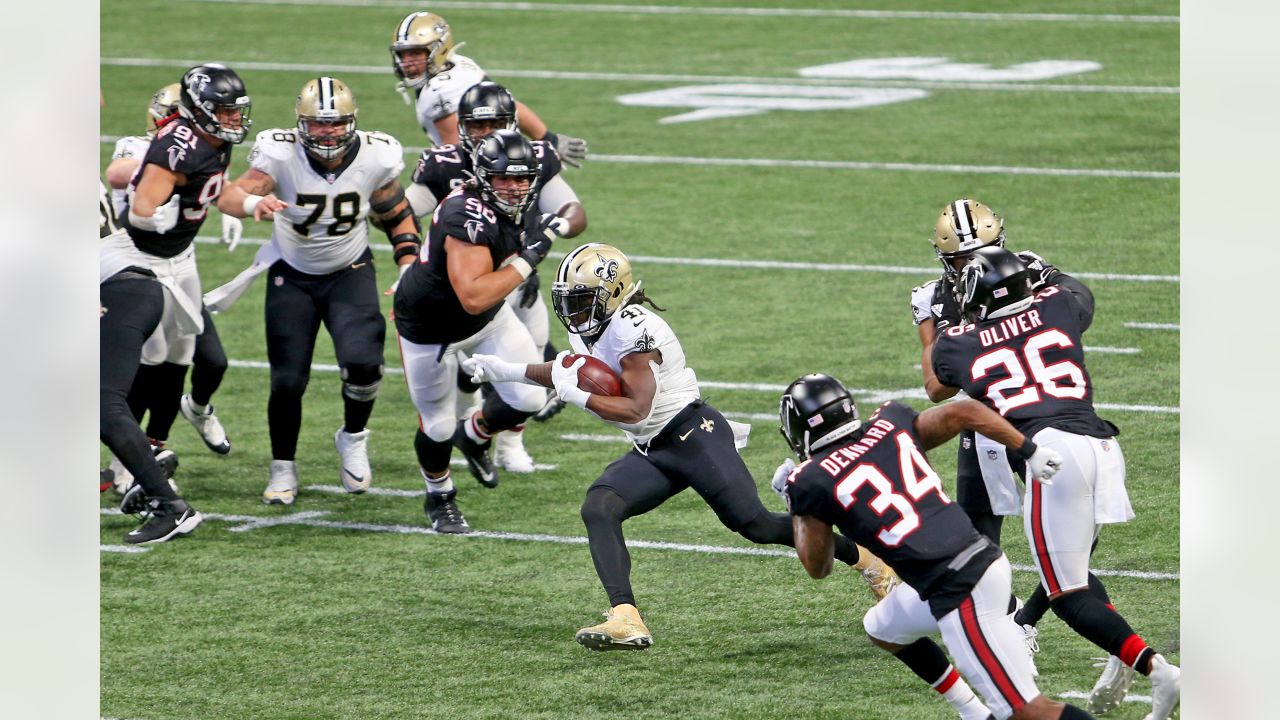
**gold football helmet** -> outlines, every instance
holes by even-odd
[[[433,77],[445,69],[455,51],[461,44],[455,45],[449,24],[441,16],[428,12],[416,12],[408,15],[398,24],[391,41],[390,50],[393,57],[393,67],[396,75],[407,88],[421,88]],[[403,64],[402,52],[420,50],[427,52],[425,68],[406,70]]]
[[[552,287],[552,304],[558,318],[570,333],[587,336],[598,335],[611,318],[640,290],[640,283],[633,280],[630,261],[620,250],[608,244],[589,243],[580,246],[567,254],[558,267]]]
[[[356,124],[357,106],[353,93],[342,81],[331,77],[320,77],[308,81],[301,90],[296,101],[297,125],[301,141],[306,150],[319,159],[333,160],[342,156],[356,139]]]
[[[154,93],[149,104],[147,116],[146,133],[148,137],[153,137],[158,130],[161,121],[178,111],[181,98],[181,85],[177,83],[172,83],[161,88]]]
[[[1005,237],[1002,218],[982,203],[969,199],[958,199],[945,207],[937,221],[931,241],[936,253],[946,272],[951,275],[958,274],[959,269],[952,264],[952,260],[967,258],[976,249],[991,245],[1003,247]]]

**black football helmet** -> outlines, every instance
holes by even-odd
[[[851,434],[862,426],[857,409],[848,391],[839,380],[824,374],[810,374],[797,379],[787,387],[780,400],[780,430],[789,447],[801,460],[807,460],[813,452]]]
[[[240,77],[232,70],[223,65],[215,63],[207,63],[188,70],[183,76],[181,82],[182,90],[179,112],[205,133],[235,144],[244,140],[251,125],[251,100]]]
[[[485,199],[518,224],[521,220],[523,212],[535,203],[540,189],[540,162],[530,142],[515,130],[499,130],[490,135],[475,146],[472,157],[476,183]],[[498,176],[528,178],[530,182],[527,190],[519,193],[507,191],[498,192],[493,183],[493,179]]]
[[[999,247],[983,247],[973,252],[970,259],[961,271],[961,310],[967,322],[975,323],[983,320],[1007,316],[1025,309],[1034,299],[1033,274],[1016,254]]]
[[[469,154],[474,152],[475,141],[471,140],[471,130],[478,130],[474,124],[479,123],[503,123],[496,129],[517,130],[517,121],[515,100],[509,91],[501,85],[489,81],[485,81],[471,86],[459,99],[457,115],[459,142]]]

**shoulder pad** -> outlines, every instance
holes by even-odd
[[[437,208],[433,218],[433,232],[438,227],[441,232],[467,242],[477,244],[490,245],[497,239],[499,231],[498,219],[495,211],[483,202],[474,193],[456,192],[447,197]]]
[[[298,142],[298,135],[296,130],[291,128],[287,129],[277,128],[260,131],[256,136],[248,158],[250,165],[257,167],[258,162],[265,161],[286,160],[292,157]]]

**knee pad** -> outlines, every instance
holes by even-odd
[[[376,398],[383,373],[381,365],[376,366],[350,366],[342,368],[343,392],[344,396],[356,401],[369,402]]]
[[[415,435],[414,446],[418,462],[422,469],[433,474],[442,472],[449,468],[449,461],[452,449],[452,444],[449,440],[441,441],[432,438],[420,429]]]
[[[448,407],[441,406],[432,408],[432,412],[427,415],[420,415],[422,423],[422,432],[433,441],[443,443],[450,443],[457,427],[457,419],[454,414],[454,409],[451,403]]]
[[[610,524],[619,523],[626,517],[626,503],[618,494],[611,489],[603,487],[596,487],[588,490],[580,510],[581,517],[585,525],[590,526],[597,524],[606,523]]]

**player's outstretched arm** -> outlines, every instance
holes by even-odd
[[[1049,480],[1061,466],[1061,457],[1054,451],[1048,448],[1041,448],[1011,425],[1007,420],[976,400],[962,400],[926,410],[918,415],[915,422],[917,432],[926,450],[939,446],[952,438],[962,430],[969,429],[999,442],[1009,449],[1010,454],[1027,462],[1034,477],[1043,480]]]
[[[272,194],[275,184],[271,176],[257,169],[251,168],[221,192],[217,204],[218,208],[222,213],[239,218],[252,217],[258,221],[274,219],[274,213],[289,206]]]
[[[813,579],[823,579],[831,573],[833,566],[835,542],[832,526],[814,517],[805,515],[793,515],[792,520],[796,552],[802,564]]]

